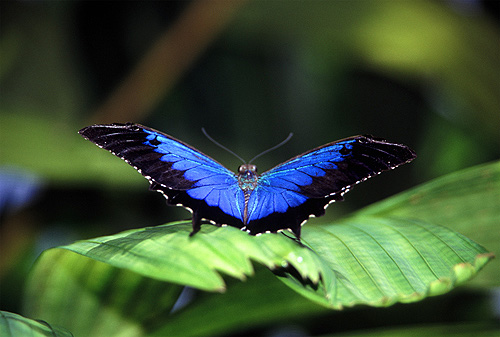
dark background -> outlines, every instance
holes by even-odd
[[[241,162],[206,139],[199,130],[204,126],[211,136],[247,160],[281,141],[292,131],[295,137],[283,147],[256,160],[260,172],[309,149],[337,139],[367,133],[405,144],[415,149],[418,155],[416,162],[366,182],[347,195],[346,202],[331,206],[324,218],[310,221],[327,221],[431,179],[500,157],[500,65],[499,2],[464,1],[246,2],[218,2],[201,4],[194,2],[101,2],[1,1],[0,6],[0,209],[1,215],[0,308],[20,313],[19,298],[24,278],[32,262],[43,249],[81,239],[190,217],[185,210],[166,207],[160,194],[147,192],[148,182],[130,167],[81,138],[76,130],[93,123],[134,121],[156,128],[191,144],[234,170]],[[157,58],[147,56],[151,50],[162,50]],[[128,90],[120,91],[126,82]]]

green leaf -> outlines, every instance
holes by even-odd
[[[180,325],[195,335],[202,335],[244,324],[254,324],[244,320],[248,306],[254,307],[252,316],[259,322],[277,318],[261,308],[267,304],[280,314],[297,315],[302,311],[315,312],[321,309],[292,296],[268,279],[261,285],[262,274],[242,284],[239,280],[255,274],[250,259],[274,270],[287,285],[303,296],[326,307],[337,308],[359,304],[386,306],[398,301],[409,302],[444,293],[474,275],[490,258],[483,248],[462,236],[443,227],[420,222],[365,217],[329,226],[310,226],[304,233],[304,240],[314,251],[281,235],[269,234],[253,237],[234,228],[219,228],[204,226],[201,232],[189,238],[189,223],[179,223],[123,232],[116,235],[78,242],[63,249],[50,249],[42,254],[30,277],[25,307],[29,313],[70,328],[81,335],[103,336],[120,331],[142,335],[146,327],[155,326],[156,335],[183,335]],[[235,289],[229,289],[230,297],[243,299],[243,308],[232,305],[232,311],[240,314],[229,322],[210,324],[224,308],[218,308],[221,298],[208,296],[204,302],[203,296],[178,314],[168,315],[182,288],[174,284],[187,284],[206,290],[225,291],[225,283],[219,272],[236,277],[230,283]],[[211,312],[203,326],[189,320],[207,311]],[[75,320],[75,313],[66,308],[78,305],[80,319]],[[312,280],[303,284],[305,278]]]
[[[29,336],[36,337],[41,337],[45,336],[54,337],[68,337],[73,336],[70,332],[63,328],[52,326],[45,322],[29,319],[20,315],[4,311],[0,311],[0,336],[7,337]]]
[[[331,280],[320,284],[317,290],[302,287],[295,282],[285,281],[299,292],[312,291],[317,297],[309,297],[333,308],[358,304],[366,304],[374,306],[387,306],[399,302],[414,302],[429,296],[441,295],[474,276],[492,257],[484,248],[463,236],[444,227],[430,224],[422,221],[392,218],[357,217],[338,223],[325,226],[310,226],[304,233],[303,239],[323,260],[330,273],[322,272],[322,275],[335,275],[336,283]]]
[[[441,294],[474,275],[490,258],[485,249],[455,232],[420,221],[363,217],[327,226],[310,226],[304,232],[303,240],[311,249],[302,246],[282,235],[268,234],[253,237],[232,227],[220,228],[205,226],[202,232],[193,237],[189,237],[190,225],[184,222],[123,232],[115,235],[77,242],[64,248],[90,258],[152,278],[211,291],[224,291],[225,284],[220,272],[242,280],[253,274],[252,260],[286,275],[286,284],[308,297],[328,307],[339,308],[360,303],[378,306],[390,305],[398,301],[407,302],[415,301],[427,296]],[[305,289],[299,280],[309,280],[312,286]],[[298,272],[291,276],[289,270]]]
[[[299,271],[300,275],[316,283],[320,280],[321,262],[318,256],[308,249],[281,235],[263,235],[254,237],[233,227],[219,228],[207,225],[196,235],[190,238],[191,222],[178,222],[159,226],[127,231],[119,234],[82,241],[67,246],[61,247],[120,268],[125,268],[145,276],[210,291],[224,291],[225,285],[220,272],[242,280],[253,274],[253,267],[250,261],[254,260],[272,269],[291,265]]]
[[[78,127],[74,125],[69,125],[49,119],[44,115],[38,117],[23,110],[5,111],[5,108],[0,115],[0,142],[2,146],[0,160],[0,165],[22,167],[36,173],[55,184],[73,184],[81,182],[96,182],[103,186],[121,186],[126,183],[128,188],[135,187],[144,188],[148,183],[131,167],[123,164],[120,159],[110,155],[105,151],[98,151],[77,133]],[[57,132],[53,131],[57,124]],[[20,147],[24,151],[19,151]]]
[[[360,304],[387,306],[396,302],[414,302],[426,297],[444,293],[474,276],[492,257],[484,248],[456,232],[416,216],[403,217],[402,213],[381,212],[389,207],[373,207],[343,221],[324,226],[309,223],[303,229],[303,247],[283,235],[265,234],[254,237],[231,227],[221,228],[205,225],[200,233],[189,238],[190,223],[182,222],[128,231],[114,235],[79,242],[44,252],[36,264],[27,286],[26,310],[32,315],[68,327],[82,335],[96,335],[120,331],[132,331],[136,336],[152,330],[158,336],[166,333],[173,335],[203,335],[224,331],[236,326],[258,324],[245,321],[248,305],[256,322],[264,322],[279,318],[277,313],[284,312],[289,316],[321,311],[321,307],[338,308]],[[408,192],[407,199],[425,189],[427,195],[455,188],[468,176],[477,183],[468,185],[469,196],[481,197],[481,191],[490,198],[490,189],[485,189],[498,165],[489,165],[459,174],[453,180],[448,177]],[[203,293],[193,303],[172,315],[168,315],[183,285],[216,292],[226,291],[227,282],[222,275],[230,275],[230,287],[224,295]],[[263,269],[256,275],[252,261],[271,269],[287,285],[302,297],[293,297],[288,289]],[[393,202],[389,199],[385,203],[400,212],[406,207],[415,207],[407,201]],[[450,207],[454,202],[442,199],[459,197],[454,193],[443,193],[439,201],[443,207]],[[235,317],[228,322],[213,323],[219,315],[227,316],[228,305]],[[75,321],[75,313],[66,309],[75,304],[79,307],[78,314],[83,319]],[[208,317],[202,324],[193,324],[193,317]],[[242,308],[233,305],[239,299],[245,304]],[[275,315],[260,309],[271,306]],[[475,202],[472,207],[484,206],[485,202]],[[477,216],[488,214],[484,209]]]
[[[367,207],[355,214],[360,216],[395,217],[424,220],[429,223],[442,225],[454,230],[480,243],[493,251],[494,255],[500,255],[500,233],[498,229],[500,225],[500,161],[497,161],[452,173]],[[485,269],[471,284],[483,286],[500,286],[500,279],[497,274],[500,269],[500,260],[495,259],[490,267]]]

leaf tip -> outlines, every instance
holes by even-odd
[[[433,296],[445,294],[453,288],[453,283],[454,283],[451,278],[447,277],[441,277],[434,281],[429,284],[428,292],[430,296]]]

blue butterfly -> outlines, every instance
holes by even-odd
[[[160,191],[165,197],[169,205],[183,206],[192,212],[193,234],[199,231],[203,219],[217,225],[229,225],[245,230],[252,235],[289,229],[300,239],[301,226],[311,216],[322,216],[331,202],[343,200],[343,195],[354,185],[382,172],[411,161],[417,156],[411,148],[369,136],[356,136],[323,145],[293,158],[261,174],[257,174],[257,167],[252,164],[244,164],[239,167],[237,175],[213,159],[179,140],[153,129],[137,124],[122,124],[94,125],[78,131],[83,137],[126,161],[150,181],[150,190]]]

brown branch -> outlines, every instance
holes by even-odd
[[[221,30],[226,26],[236,11],[246,1],[216,0],[203,0],[199,1],[193,1],[175,23],[162,35],[130,74],[101,106],[96,110],[91,118],[92,123],[100,123],[134,121],[140,121],[153,109],[198,57],[218,35]]]

